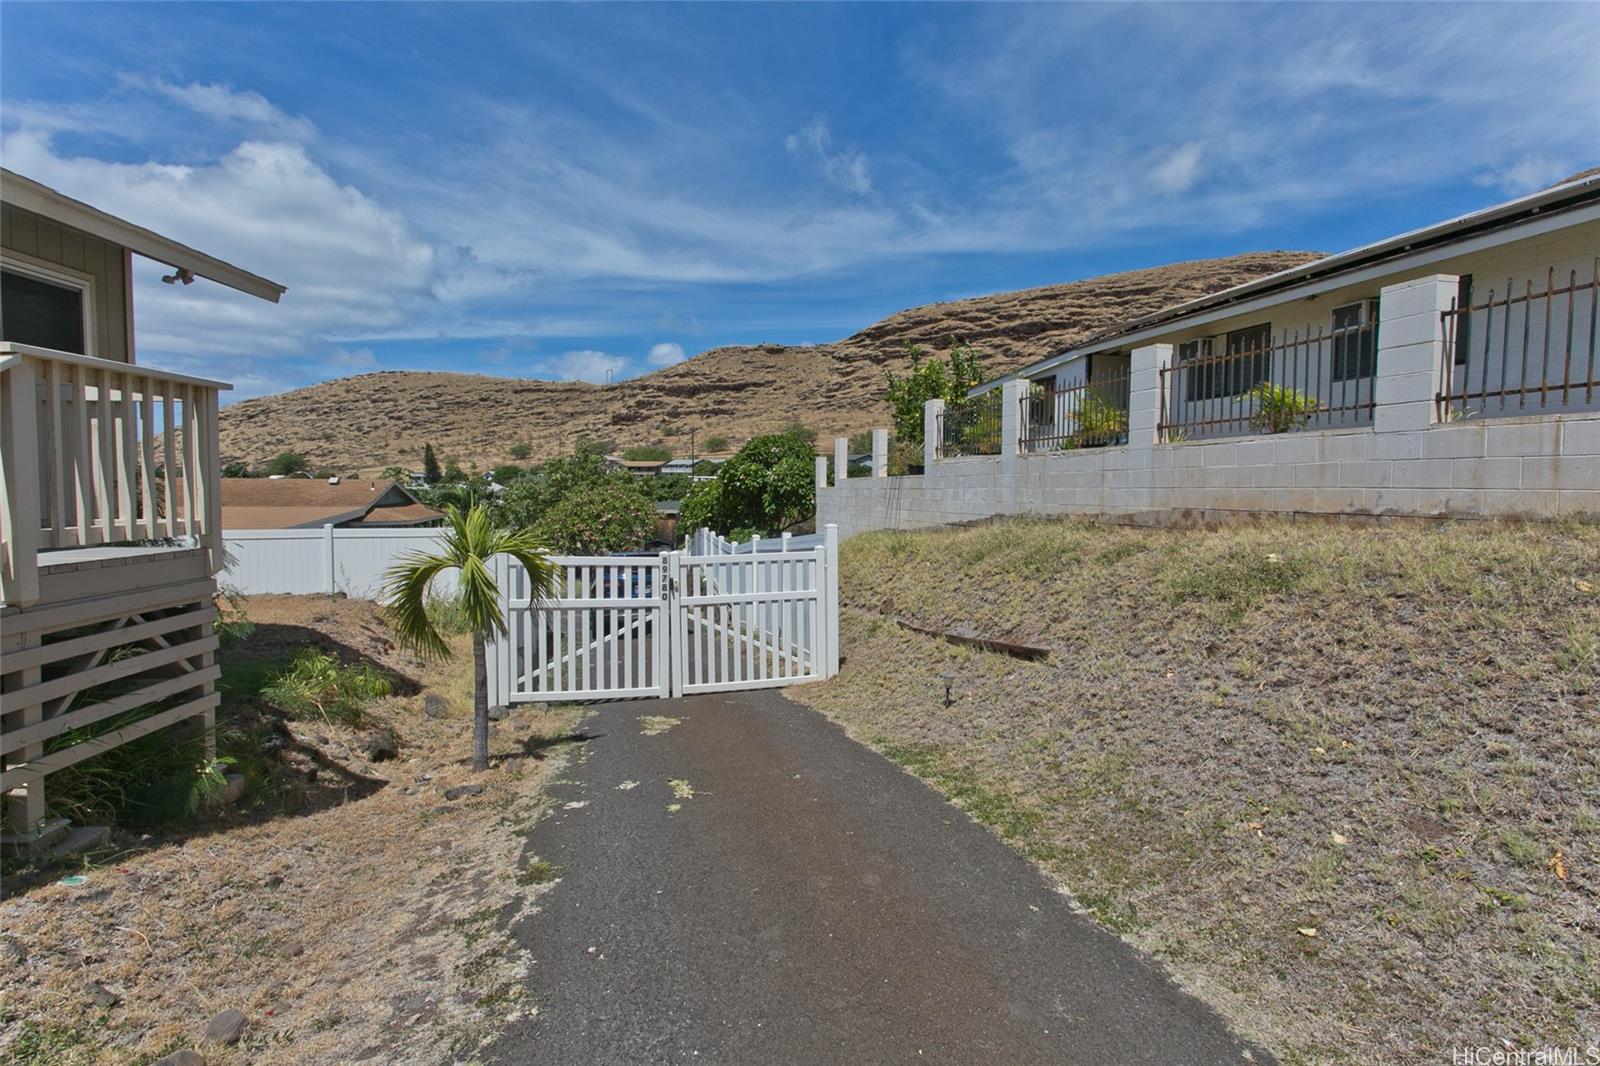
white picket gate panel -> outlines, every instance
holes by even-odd
[[[531,597],[525,570],[506,556],[495,561],[508,630],[487,647],[492,702],[576,701],[663,697],[779,686],[826,678],[837,672],[837,536],[832,527],[819,546],[794,550],[770,540],[736,552],[718,543],[709,555],[670,551],[654,558],[552,556],[559,577],[553,595],[537,600]]]

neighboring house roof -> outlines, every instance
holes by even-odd
[[[623,459],[615,461],[621,468],[632,470],[657,470],[667,464],[670,460],[630,460]]]
[[[114,243],[146,257],[274,303],[287,291],[286,287],[101,210],[8,169],[0,168],[0,180],[6,202]]]
[[[1313,287],[1333,287],[1361,280],[1357,275],[1369,271],[1381,274],[1384,266],[1434,253],[1437,261],[1457,252],[1466,241],[1508,229],[1542,223],[1554,228],[1600,217],[1600,173],[1589,171],[1549,189],[1284,270],[1133,319],[1087,339],[1069,349],[971,389],[969,395],[985,392],[1008,380],[1027,377],[1095,351],[1101,351],[1148,339],[1147,335],[1171,329],[1184,319],[1232,313],[1235,305]]]
[[[443,518],[442,514],[420,503],[398,481],[328,480],[297,478],[227,478],[220,480],[223,529],[280,529],[320,527],[327,524],[372,526],[393,525],[417,525]]]

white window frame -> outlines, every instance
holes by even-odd
[[[49,284],[77,292],[80,296],[85,355],[98,356],[96,330],[96,302],[95,279],[90,274],[8,249],[0,250],[0,268]]]

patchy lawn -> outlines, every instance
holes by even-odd
[[[6,898],[1,900],[0,1057],[11,1063],[145,1063],[176,1050],[200,1046],[207,1021],[228,1007],[242,1011],[248,1023],[238,1046],[202,1046],[207,1063],[436,1062],[470,1058],[480,1039],[498,1022],[532,1008],[522,1000],[529,964],[502,929],[535,907],[534,897],[554,876],[545,863],[524,864],[522,833],[543,810],[542,788],[580,741],[572,709],[525,711],[495,726],[488,774],[470,772],[471,655],[464,637],[450,663],[427,666],[396,649],[371,604],[314,597],[257,597],[245,608],[255,630],[223,653],[225,701],[218,722],[256,777],[239,805],[151,835],[124,834],[74,868],[7,870]],[[284,723],[255,697],[264,683],[307,646],[327,651],[347,665],[366,664],[390,679],[393,694],[371,704],[358,727],[312,718]],[[75,872],[87,879],[74,887],[57,879]],[[376,740],[399,741],[392,756]],[[468,795],[445,791],[469,783]]]
[[[1600,528],[1580,524],[1374,528],[1278,523],[1213,531],[1156,531],[1059,520],[1014,520],[972,529],[858,536],[842,549],[843,671],[831,682],[791,690],[944,792],[1045,868],[1096,918],[1163,959],[1183,983],[1288,1062],[1445,1061],[1455,1045],[1600,1045]],[[891,616],[924,626],[1050,647],[1051,658],[1032,664],[907,632]],[[943,671],[956,672],[954,706],[944,705]]]

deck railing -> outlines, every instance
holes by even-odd
[[[1182,353],[1160,372],[1161,401],[1160,420],[1161,439],[1172,442],[1230,435],[1276,433],[1305,429],[1326,429],[1369,424],[1374,415],[1379,323],[1371,322],[1345,328],[1287,333],[1272,344],[1226,351],[1224,337],[1199,342],[1186,359]]]
[[[937,457],[941,460],[969,456],[999,456],[1002,433],[1001,393],[998,388],[945,407],[939,418],[939,448]]]
[[[1445,346],[1436,401],[1441,422],[1475,416],[1494,417],[1595,409],[1600,403],[1600,362],[1597,358],[1597,319],[1600,315],[1600,258],[1596,258],[1586,275],[1570,268],[1563,279],[1554,268],[1547,269],[1542,291],[1535,292],[1533,278],[1524,279],[1519,287],[1509,276],[1503,288],[1490,288],[1483,302],[1452,307],[1441,315]]]
[[[1038,453],[1078,448],[1123,444],[1127,443],[1130,371],[1125,366],[1094,380],[1059,389],[1052,386],[1034,386],[1021,400],[1019,452]]]
[[[0,602],[23,606],[38,599],[38,553],[55,549],[146,541],[185,540],[211,549],[220,562],[220,514],[217,421],[219,382],[114,361],[9,342],[0,342],[0,540]]]

